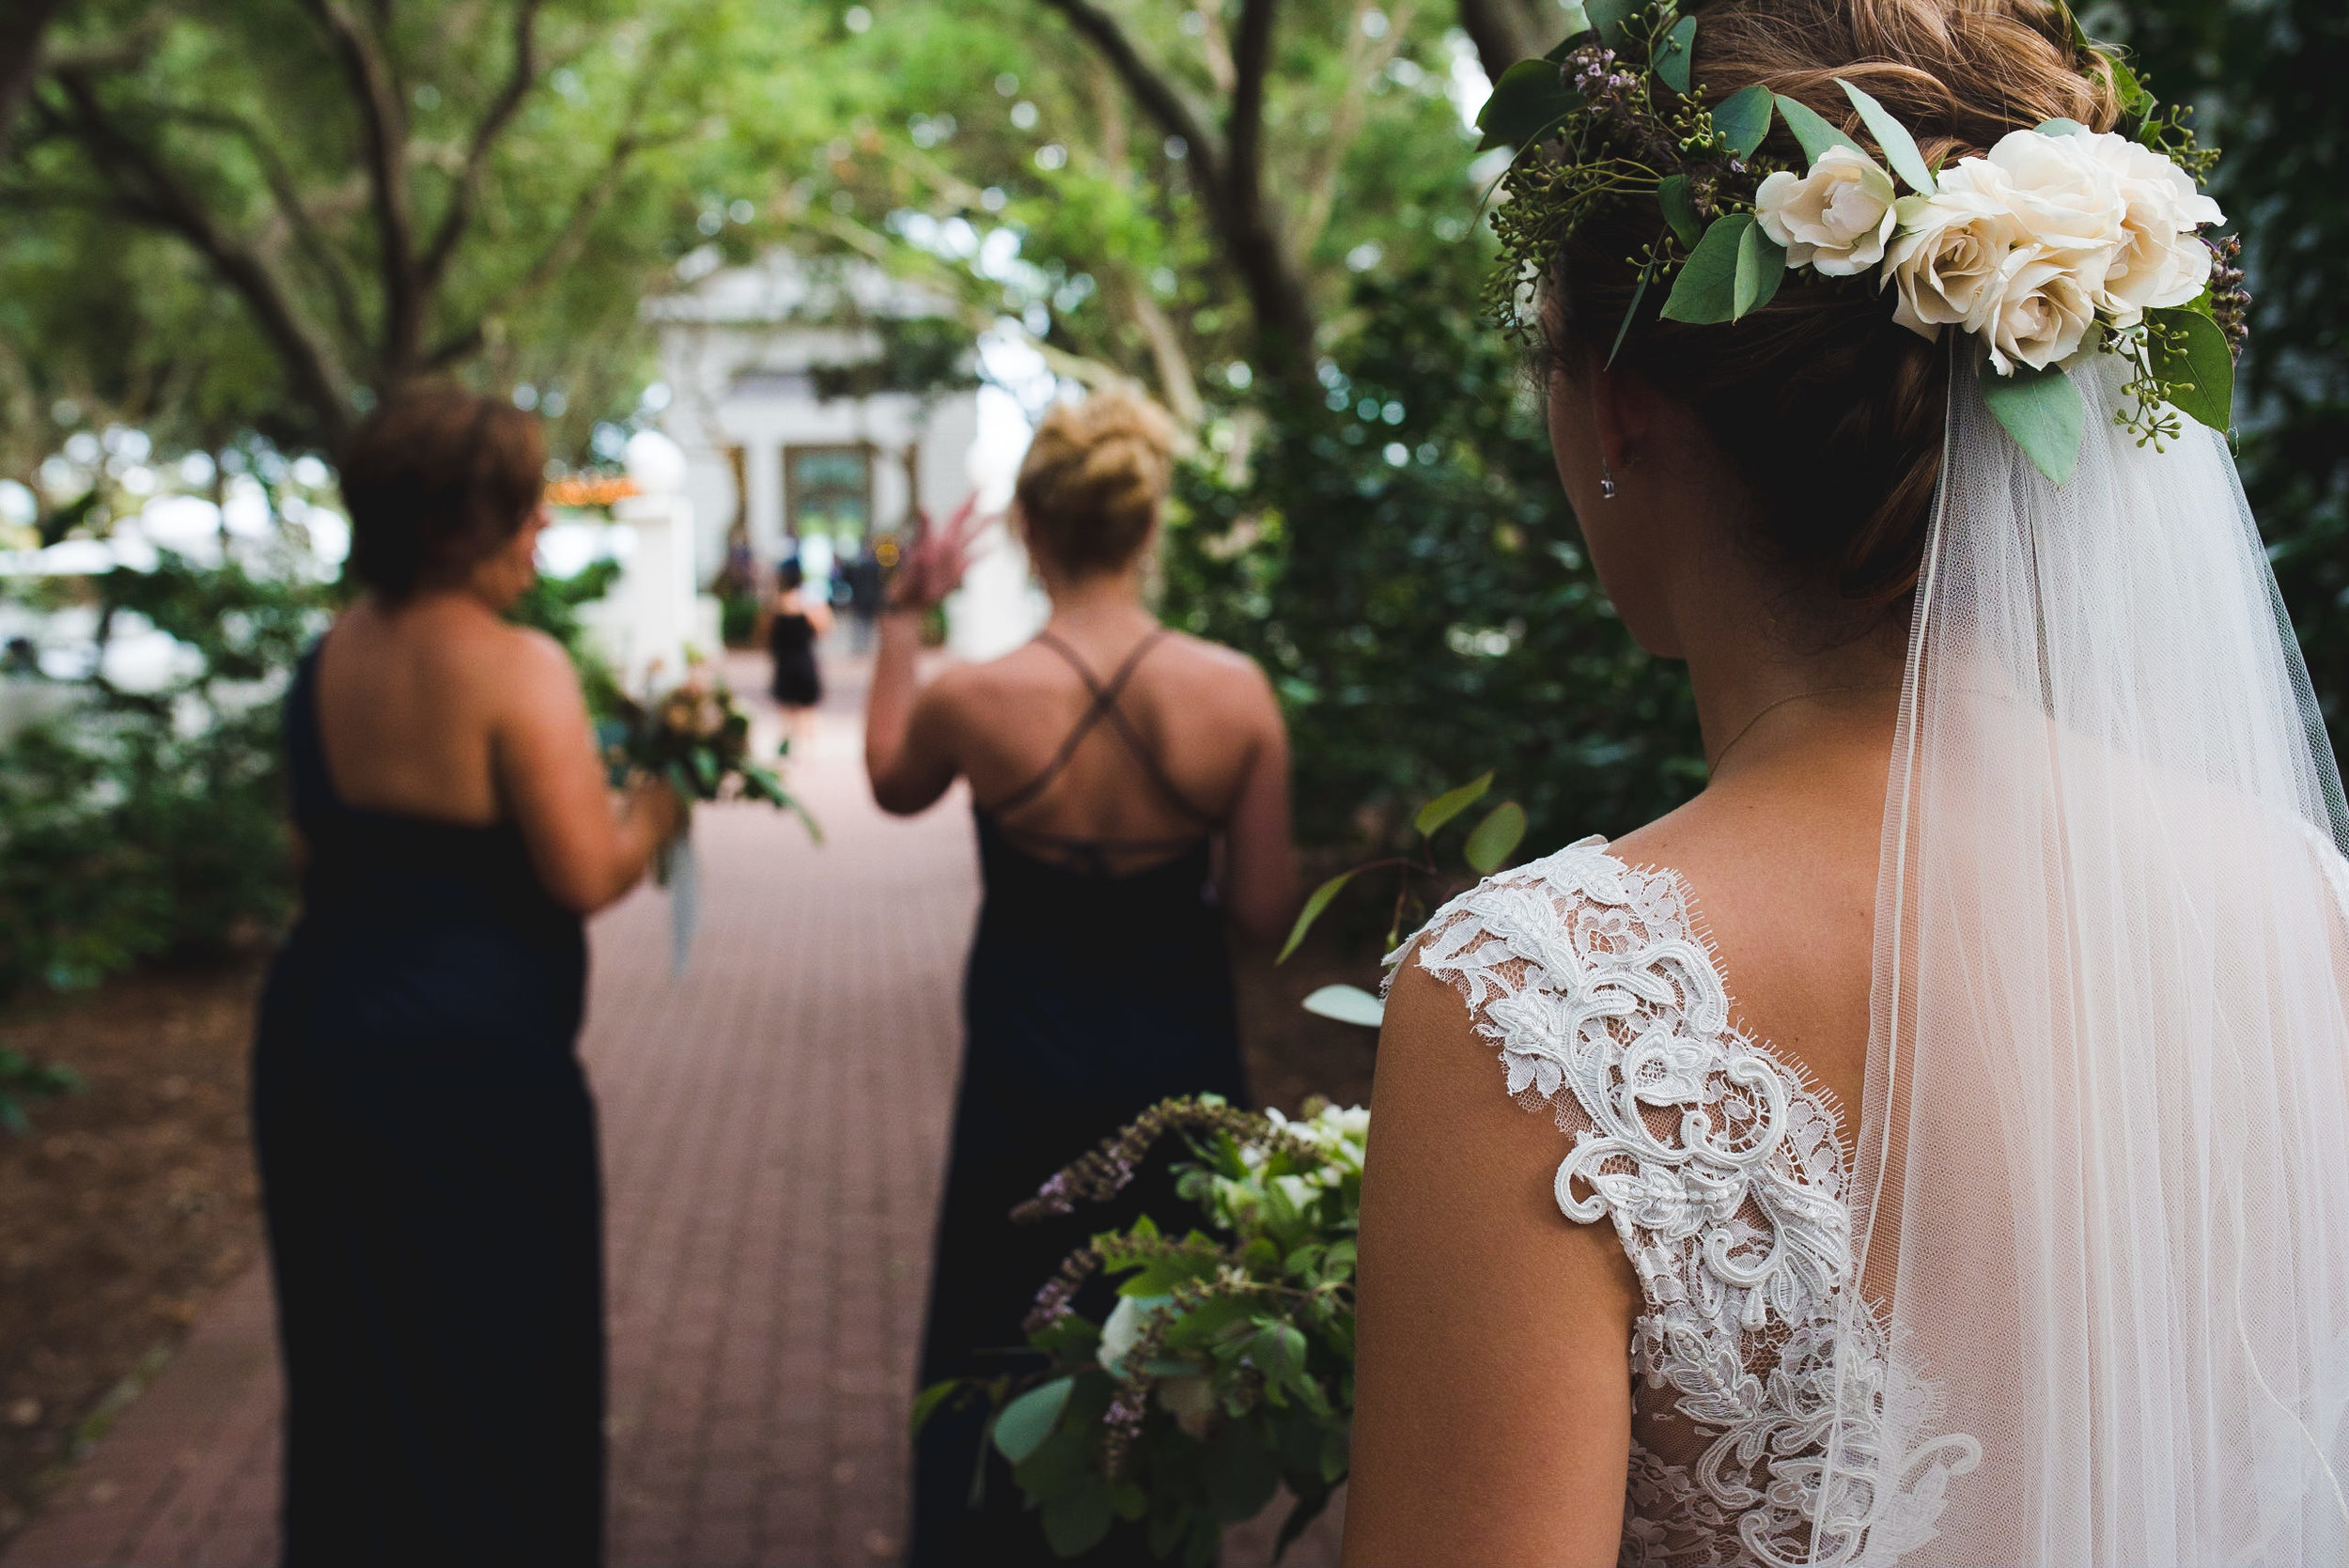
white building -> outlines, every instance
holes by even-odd
[[[976,391],[970,387],[824,396],[820,374],[881,364],[893,323],[953,319],[950,304],[864,262],[817,263],[776,250],[753,266],[712,270],[679,292],[646,302],[645,315],[657,325],[662,378],[672,395],[660,422],[686,457],[685,491],[696,520],[696,563],[705,582],[718,573],[738,523],[762,567],[789,554],[852,556],[869,540],[908,526],[916,506],[942,519],[972,488],[971,455],[978,426]]]

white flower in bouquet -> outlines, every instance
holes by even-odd
[[[1812,266],[1821,274],[1851,277],[1881,262],[1896,225],[1895,189],[1890,177],[1870,159],[1840,145],[1823,154],[1804,176],[1778,170],[1762,180],[1756,198],[1756,220],[1769,238],[1786,249],[1788,266]]]

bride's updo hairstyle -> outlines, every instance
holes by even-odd
[[[1968,340],[1950,332],[1931,343],[1894,322],[1890,299],[1855,281],[1790,273],[1770,303],[1733,325],[1690,325],[1659,318],[1664,288],[1651,288],[1615,361],[1694,410],[1758,504],[1766,551],[1787,568],[1861,605],[1890,607],[1915,584],[1942,453],[1952,344]],[[2099,132],[2112,129],[2122,112],[2107,62],[2092,53],[2076,55],[2058,8],[2043,0],[1719,0],[1700,9],[1692,77],[1713,104],[1755,82],[1809,106],[1865,146],[1874,144],[1835,78],[1866,90],[1911,132],[1929,164],[1986,152],[2005,133],[2063,116]],[[1547,282],[1553,349],[1607,354],[1637,288],[1637,256],[1660,226],[1654,200],[1614,202],[1595,211],[1560,249]],[[1800,170],[1804,154],[1780,119],[1764,150]]]
[[[1149,539],[1171,483],[1175,427],[1169,414],[1140,395],[1113,389],[1096,392],[1081,402],[1057,404],[1041,419],[1020,469],[1015,493],[1031,547],[1072,578],[1127,567]]]

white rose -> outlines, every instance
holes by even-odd
[[[1769,175],[1760,185],[1756,204],[1756,219],[1769,238],[1786,249],[1789,266],[1812,265],[1821,274],[1850,277],[1880,262],[1894,229],[1894,188],[1889,176],[1864,156],[1839,145],[1825,152],[1801,178],[1783,170]]]
[[[1987,313],[1985,292],[1994,290],[2008,257],[2023,236],[2012,213],[2008,185],[2000,170],[1978,158],[1965,160],[1941,173],[1937,195],[1906,197],[1897,206],[1899,231],[1887,248],[1886,281],[1899,289],[1894,317],[1900,324],[1931,340],[1947,325],[1969,327]]]
[[[2123,239],[2098,291],[2098,305],[2117,326],[2134,326],[2145,309],[2169,308],[2189,303],[2206,287],[2214,261],[2210,249],[2193,231],[2202,226],[2223,224],[2226,218],[2216,202],[2199,191],[2191,178],[2168,158],[2126,137],[2108,132],[2073,137],[2113,178],[2122,204]]]
[[[2020,131],[2008,133],[1992,148],[1985,161],[2004,177],[2009,208],[2027,239],[2051,256],[2070,256],[2090,281],[2101,280],[2112,256],[2126,241],[2122,220],[2123,210],[2118,179],[2090,148],[2090,138]]]
[[[2038,370],[2067,360],[2078,351],[2095,318],[2095,299],[2072,256],[2030,245],[2009,253],[1997,278],[1978,296],[1978,319],[1968,324],[1988,343],[1991,362],[2000,375],[2012,374],[2016,362]]]

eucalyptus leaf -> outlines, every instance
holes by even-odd
[[[1051,1434],[1067,1405],[1074,1383],[1073,1377],[1063,1376],[1025,1392],[1003,1407],[994,1425],[993,1445],[1011,1464],[1019,1465],[1034,1452]]]
[[[1703,226],[1694,204],[1689,177],[1685,174],[1675,174],[1664,178],[1658,184],[1657,198],[1665,220],[1684,247],[1693,249],[1702,234]]]
[[[1657,257],[1653,254],[1641,268],[1632,299],[1620,324],[1604,368],[1610,369],[1636,319],[1646,292],[1656,274],[1658,263]]]
[[[1624,23],[1631,13],[1644,4],[1647,0],[1583,0],[1583,8],[1587,18],[1607,46],[1621,51],[1629,41]]]
[[[1423,804],[1415,815],[1413,821],[1414,830],[1423,836],[1431,835],[1482,798],[1490,788],[1494,774],[1489,770],[1479,778],[1443,793]]]
[[[1728,322],[1732,318],[1740,241],[1755,222],[1750,213],[1732,213],[1718,219],[1708,227],[1681,271],[1661,313],[1667,318],[1700,325]]]
[[[1383,1024],[1383,1002],[1377,996],[1350,985],[1330,985],[1320,987],[1306,997],[1301,1005],[1310,1013],[1342,1022],[1376,1029]]]
[[[1750,224],[1740,234],[1733,290],[1731,319],[1736,320],[1767,304],[1778,290],[1787,269],[1787,251],[1769,237],[1757,222]]]
[[[2043,121],[2033,129],[2040,133],[2052,136],[2070,136],[2085,133],[2088,128],[2077,120],[2059,116]]]
[[[1809,162],[1813,164],[1831,147],[1841,146],[1865,157],[1865,152],[1850,136],[1806,105],[1783,95],[1776,95],[1773,100],[1778,112],[1803,148]]]
[[[2117,91],[2125,114],[2140,123],[2155,106],[2154,97],[2125,63],[2116,58],[2108,61]]]
[[[2199,422],[2224,434],[2231,426],[2235,365],[2224,333],[2212,318],[2188,307],[2148,310],[2147,320],[2159,329],[2153,340],[2153,369],[2157,378],[2170,384],[2171,405]]]
[[[1288,937],[1276,959],[1276,964],[1284,961],[1303,940],[1310,928],[1346,883],[1358,873],[1359,867],[1332,877],[1316,888],[1304,904]]]
[[[1740,160],[1750,158],[1767,136],[1773,111],[1773,96],[1766,85],[1755,83],[1731,96],[1712,111],[1714,126]]]
[[[1651,65],[1652,71],[1677,94],[1685,96],[1689,92],[1693,40],[1697,24],[1695,17],[1683,17],[1670,30],[1657,51]]]
[[[1564,85],[1558,66],[1542,60],[1522,60],[1509,68],[1495,87],[1476,120],[1483,136],[1478,147],[1531,146],[1558,125],[1581,103],[1580,95]]]
[[[1989,409],[2043,474],[2059,486],[2067,481],[2077,465],[2085,427],[2086,402],[2078,388],[2061,369],[2052,366],[2041,372],[2019,366],[2012,376],[2001,376],[1986,365],[1978,372],[1982,393]]]
[[[1486,816],[1470,834],[1464,848],[1464,855],[1471,868],[1481,876],[1489,876],[1502,865],[1522,842],[1527,830],[1527,816],[1522,807],[1514,801],[1504,801]]]
[[[1919,194],[1930,195],[1937,192],[1937,183],[1909,132],[1873,97],[1846,80],[1836,79],[1878,143],[1892,171]]]

